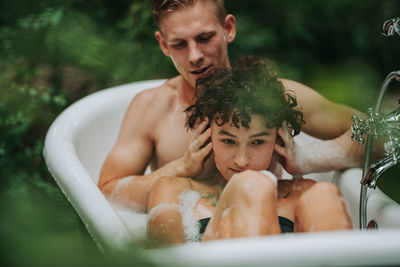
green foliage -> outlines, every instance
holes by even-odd
[[[32,87],[32,82],[39,77],[40,73],[32,72],[29,68],[28,64],[22,60],[17,60],[12,63],[0,65],[3,71],[0,80],[1,99],[0,104],[0,165],[5,179],[1,179],[9,192],[16,188],[18,188],[27,180],[34,180],[38,185],[44,180],[40,177],[48,177],[42,156],[43,142],[43,137],[50,123],[60,111],[66,107],[67,101],[62,92],[56,92],[53,88],[49,88],[41,86],[36,87]]]
[[[129,23],[148,24],[149,15],[132,21],[127,17],[120,17],[108,25],[101,21],[108,15],[91,10],[86,13],[78,1],[62,2],[57,3],[43,0],[30,2],[19,0],[5,4],[0,1],[0,88],[0,167],[2,171],[1,188],[1,238],[6,246],[1,247],[9,252],[2,260],[2,266],[52,266],[56,265],[91,266],[120,266],[140,262],[139,258],[133,250],[131,255],[120,255],[117,259],[105,259],[83,228],[84,238],[82,238],[78,217],[55,184],[46,167],[42,154],[44,143],[44,138],[48,128],[57,115],[70,104],[88,93],[113,85],[151,78],[161,75],[173,75],[171,64],[159,55],[156,42],[149,46],[150,35],[149,28],[131,31]],[[132,4],[132,15],[139,14],[148,2]]]
[[[106,87],[141,80],[171,77],[177,73],[170,61],[162,54],[154,37],[155,26],[151,17],[150,0],[99,0],[95,1],[73,0],[64,1],[58,0],[15,1],[0,0],[0,155],[2,210],[1,214],[3,232],[1,238],[11,249],[8,265],[35,266],[56,265],[56,255],[72,258],[74,253],[79,254],[77,261],[65,261],[68,265],[101,266],[110,265],[92,251],[89,258],[78,253],[80,240],[77,233],[77,217],[48,173],[42,155],[44,136],[55,117],[70,104],[83,96]],[[238,34],[234,43],[230,45],[230,54],[232,58],[240,54],[256,54],[270,58],[275,61],[282,76],[305,83],[330,99],[365,111],[367,107],[373,106],[379,87],[385,76],[399,66],[398,61],[400,54],[398,37],[386,38],[380,35],[380,28],[385,20],[399,16],[400,1],[394,0],[348,1],[344,0],[308,1],[289,0],[285,1],[264,0],[226,0],[227,9],[237,17]],[[29,253],[31,261],[18,257],[18,253]],[[381,181],[382,186],[390,189],[390,184]],[[52,249],[49,256],[45,253],[45,249]]]
[[[377,87],[381,82],[376,73],[372,70],[370,66],[358,60],[353,60],[351,59],[340,64],[333,64],[326,66],[319,66],[310,74],[309,79],[310,80],[309,85],[313,88],[319,88],[321,94],[332,101],[354,107],[360,110],[364,111],[375,102],[376,98]],[[349,73],[353,73],[350,76]]]
[[[30,266],[34,267],[53,266],[90,266],[101,267],[111,266],[115,267],[124,266],[150,266],[135,249],[125,253],[121,252],[114,255],[105,255],[98,249],[73,210],[61,194],[55,195],[43,194],[43,190],[29,183],[22,190],[14,192],[14,196],[6,195],[0,196],[1,203],[0,218],[0,237],[2,241],[0,245],[3,254],[0,260],[1,266]]]
[[[329,98],[365,111],[369,106],[374,105],[374,99],[378,93],[379,87],[385,76],[399,66],[395,59],[400,58],[399,43],[399,37],[387,38],[379,33],[385,20],[399,16],[400,2],[395,0],[371,1],[360,1],[332,0],[322,1],[312,0],[302,1],[248,0],[244,5],[242,1],[226,1],[228,10],[237,16],[238,37],[230,47],[231,55],[244,54],[256,54],[268,57],[277,63],[281,76],[293,79],[305,83]],[[353,92],[365,91],[370,94],[364,102],[355,97]],[[343,85],[338,87],[338,82]],[[361,80],[356,83],[355,79]]]

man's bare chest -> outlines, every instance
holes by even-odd
[[[161,166],[171,161],[183,156],[188,146],[194,135],[193,131],[187,129],[185,125],[186,119],[186,114],[182,111],[175,111],[165,114],[163,114],[155,127],[153,135],[155,148],[154,155],[157,161],[157,165]]]
[[[167,163],[184,156],[189,144],[197,137],[197,132],[190,130],[188,130],[185,124],[186,120],[186,115],[183,111],[170,114],[166,114],[157,124],[154,134],[154,142],[155,150],[153,154],[152,168],[159,168]],[[214,161],[212,157],[208,157],[204,165],[204,171],[201,177],[205,177],[209,174],[215,175],[216,170]]]

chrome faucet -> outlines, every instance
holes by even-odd
[[[393,79],[400,81],[400,70],[390,73],[385,79],[381,87],[380,93],[374,111],[371,107],[368,112],[369,117],[366,120],[353,116],[354,125],[351,128],[353,141],[357,141],[361,144],[365,143],[364,135],[367,135],[363,173],[361,181],[359,219],[359,224],[361,229],[367,228],[367,191],[368,187],[376,189],[377,181],[382,174],[400,161],[400,144],[399,140],[400,134],[400,98],[397,110],[383,117],[379,113],[382,102],[388,86]],[[386,157],[372,164],[370,162],[373,140],[377,136],[386,136],[387,140],[384,145]],[[400,35],[400,17],[384,21],[381,33],[385,36],[392,36],[396,34]]]
[[[392,72],[387,76],[382,85],[381,90],[375,109],[370,108],[368,111],[368,118],[364,119],[353,116],[352,118],[354,123],[351,128],[352,134],[352,140],[356,141],[360,144],[364,144],[365,140],[364,136],[366,136],[367,140],[363,173],[361,181],[360,206],[360,228],[364,230],[367,226],[366,219],[367,218],[366,211],[367,197],[366,199],[367,187],[375,189],[379,177],[387,170],[400,162],[400,98],[396,110],[386,115],[379,114],[380,107],[388,86],[393,79],[400,81],[400,70]],[[370,159],[374,137],[385,137],[386,139],[384,147],[386,157],[373,163],[370,163]]]
[[[379,178],[385,171],[394,166],[400,161],[400,152],[395,158],[394,160],[392,156],[388,156],[372,164],[371,165],[368,170],[366,175],[362,178],[361,183],[362,184],[367,186],[370,188],[375,189],[376,187],[377,182]]]
[[[378,178],[388,169],[400,162],[400,98],[399,100],[397,109],[386,116],[382,116],[377,113],[373,113],[372,109],[368,110],[369,118],[365,120],[360,119],[356,116],[353,116],[354,123],[352,126],[352,139],[362,144],[364,143],[363,133],[375,137],[386,137],[387,140],[384,144],[384,149],[386,157],[370,165],[367,172],[363,177],[360,184],[366,185],[371,188],[375,189]]]

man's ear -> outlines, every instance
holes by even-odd
[[[167,46],[166,41],[162,33],[160,32],[162,31],[156,31],[155,33],[155,37],[158,42],[161,49],[164,54],[169,57],[170,56],[169,53]]]
[[[231,14],[229,14],[225,17],[224,22],[224,31],[227,43],[229,43],[233,42],[236,36],[236,22],[235,17]]]

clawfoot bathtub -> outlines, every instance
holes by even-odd
[[[192,266],[217,265],[242,266],[273,265],[286,266],[303,265],[307,266],[334,265],[381,265],[400,264],[400,205],[390,199],[378,189],[368,191],[368,221],[373,219],[377,222],[379,230],[358,231],[358,215],[361,169],[351,169],[343,172],[334,172],[308,175],[308,177],[318,180],[330,181],[338,186],[348,202],[348,206],[355,230],[323,233],[291,234],[209,242],[204,244],[195,243],[161,249],[143,250],[143,255],[156,264],[176,266]],[[132,239],[144,237],[146,230],[146,215],[112,205],[103,195],[96,186],[101,166],[116,139],[123,116],[130,101],[141,90],[159,85],[163,79],[133,83],[103,90],[83,98],[66,109],[53,123],[46,136],[44,154],[49,171],[84,223],[88,231],[99,247],[106,252],[122,250],[127,247]],[[319,141],[302,134],[295,138],[298,143]]]

